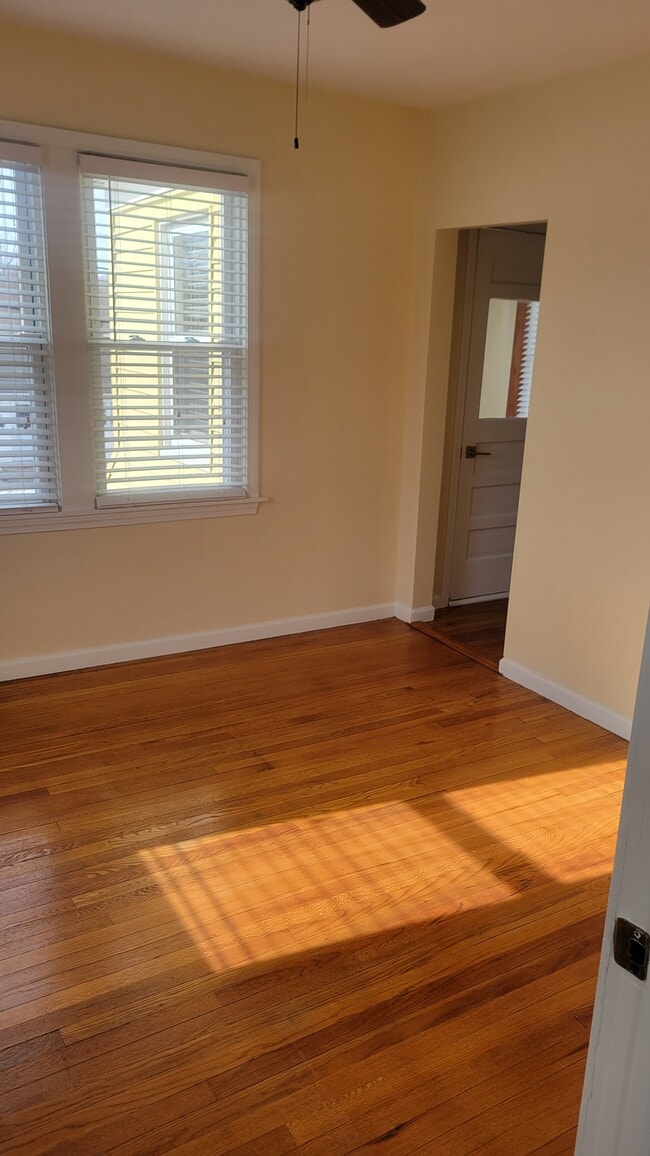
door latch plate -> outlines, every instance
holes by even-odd
[[[614,959],[623,968],[641,980],[646,980],[650,955],[650,936],[648,932],[622,917],[618,917],[615,924],[614,935]]]

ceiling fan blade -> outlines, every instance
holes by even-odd
[[[379,27],[390,27],[395,26],[423,13],[426,9],[426,5],[419,0],[353,0]]]

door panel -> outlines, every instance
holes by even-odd
[[[514,524],[509,520],[516,516],[519,494],[519,486],[497,483],[474,487],[472,494],[471,516],[472,520],[492,519],[494,524]],[[505,523],[501,523],[499,519],[508,519]]]
[[[504,526],[502,527],[492,527],[488,529],[475,529],[469,535],[467,552],[469,560],[501,557],[502,554],[512,550],[514,543],[514,526]]]
[[[479,237],[468,351],[461,465],[456,509],[450,593],[450,602],[509,594],[526,425],[527,404],[537,318],[537,303],[539,296],[544,244],[544,236],[507,230],[481,230]],[[467,446],[475,447],[475,457],[464,456]]]

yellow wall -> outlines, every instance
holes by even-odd
[[[622,715],[631,713],[650,583],[647,444],[650,416],[648,376],[650,62],[644,59],[430,114],[317,91],[310,93],[299,154],[292,149],[292,87],[134,51],[5,26],[0,37],[0,114],[3,118],[258,157],[262,160],[262,492],[271,499],[258,516],[0,537],[2,659],[25,657],[392,601],[415,607],[430,604],[438,523],[458,229],[525,220],[549,220],[539,333],[506,650],[508,658]]]
[[[548,220],[537,350],[525,458],[506,650],[509,659],[626,717],[632,713],[650,588],[648,433],[650,426],[648,315],[650,303],[650,150],[650,60],[642,59],[442,111],[430,116],[428,150],[435,164],[431,177],[432,231],[532,220]],[[432,488],[442,450],[442,429],[438,425],[421,449],[414,439],[411,445]],[[437,525],[420,510],[417,556],[429,557]],[[432,399],[445,397],[446,374],[429,370],[428,392]],[[422,603],[426,595],[426,566],[414,599]],[[448,329],[442,328],[442,346],[448,339]]]
[[[271,500],[256,516],[0,537],[0,658],[6,660],[214,629],[271,619],[393,602],[403,435],[402,429],[416,255],[416,221],[408,208],[416,194],[424,120],[423,114],[374,102],[312,91],[302,121],[300,152],[293,151],[293,86],[213,70],[203,65],[7,26],[0,37],[0,114],[2,118],[260,158],[262,163],[261,491]]]

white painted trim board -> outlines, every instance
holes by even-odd
[[[389,603],[260,622],[210,631],[128,642],[101,647],[22,658],[0,662],[0,682],[168,655],[305,632],[395,617],[396,609],[393,603]]]
[[[499,664],[499,673],[510,680],[528,689],[533,691],[567,709],[573,713],[588,720],[621,737],[629,740],[631,732],[632,720],[616,713],[598,703],[588,699],[565,687],[507,658],[503,658]]]
[[[295,617],[271,620],[203,632],[134,641],[93,648],[0,661],[0,682],[199,650],[341,626],[395,617],[408,624],[433,621],[435,613],[433,606],[409,608],[401,604],[386,603]],[[631,720],[595,703],[517,663],[505,658],[499,663],[499,672],[505,677],[624,738],[630,739]]]
[[[393,612],[395,617],[404,622],[410,624],[417,622],[428,622],[433,621],[435,614],[435,610],[432,605],[415,608],[410,608],[401,603],[396,603]]]

